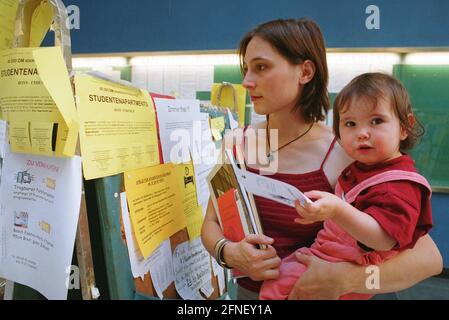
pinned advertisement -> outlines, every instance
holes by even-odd
[[[11,150],[15,152],[49,156],[74,156],[78,136],[79,122],[77,114],[70,80],[60,47],[49,47],[47,48],[20,48],[4,50],[0,54],[0,107],[3,119],[9,122]]]
[[[67,299],[69,280],[81,199],[81,157],[63,158],[54,158],[11,153],[7,153],[3,161],[3,169],[0,190],[0,201],[1,205],[0,216],[0,277],[29,286],[42,294],[49,299]]]
[[[128,252],[132,272],[134,279],[139,277],[143,280],[146,273],[150,271],[152,282],[156,292],[159,298],[163,299],[163,293],[174,280],[171,249],[170,246],[170,240],[166,240],[146,259],[145,260],[139,250],[136,238],[132,229],[127,202],[126,193],[122,192],[120,196],[122,218],[124,226]]]
[[[192,240],[200,236],[203,222],[202,208],[199,206],[197,198],[196,187],[197,182],[195,178],[193,163],[189,162],[190,163],[180,164],[176,165],[177,178],[180,183],[180,192],[182,196],[182,200],[184,213],[185,217],[186,217],[187,229],[189,235],[189,239]]]
[[[80,131],[80,143],[83,160],[84,177],[88,180],[112,175],[127,171],[156,165],[160,163],[158,144],[155,112],[153,103],[148,93],[140,89],[87,75],[76,75],[75,80],[78,112],[82,121]]]
[[[170,163],[131,171],[124,173],[124,182],[132,225],[139,249],[144,259],[148,258],[161,243],[175,233],[187,226],[186,222],[186,218],[183,211],[183,199],[180,193],[178,178],[175,165]]]
[[[201,135],[196,135],[194,131],[195,124],[200,124],[201,120],[200,105],[199,100],[187,99],[168,99],[154,98],[156,109],[157,109],[160,137],[164,163],[181,163],[190,161],[190,151],[192,147],[201,143]]]
[[[205,300],[205,297],[201,296],[202,288],[210,288],[212,272],[210,261],[210,255],[204,247],[199,237],[190,242],[186,241],[179,244],[176,248],[173,254],[173,260],[175,279],[175,286],[177,291],[182,298],[186,300]]]

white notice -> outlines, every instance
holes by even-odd
[[[7,125],[6,121],[2,120],[0,120],[0,158],[3,158],[5,154],[5,149],[7,142]],[[1,165],[0,167],[1,169]]]
[[[200,289],[208,284],[211,280],[211,274],[210,257],[203,245],[200,237],[195,238],[192,242],[186,241],[177,246],[173,254],[173,258],[175,278],[175,287],[180,296],[185,300],[205,300],[200,294]]]
[[[128,252],[132,271],[134,278],[141,277],[143,281],[146,272],[150,271],[151,276],[154,288],[159,298],[163,299],[163,293],[174,280],[172,259],[170,243],[169,239],[165,240],[157,249],[153,251],[152,255],[145,260],[140,252],[132,229],[129,215],[129,211],[127,203],[126,192],[122,192],[120,196],[122,217],[124,226],[127,243]]]
[[[23,154],[7,153],[3,161],[2,183],[0,189],[0,201],[1,205],[0,216],[0,277],[29,286],[37,290],[49,299],[66,299],[69,286],[77,287],[80,279],[72,278],[80,272],[72,272],[71,264],[81,200],[81,157],[65,158],[53,158]]]
[[[151,263],[150,264],[150,272],[154,288],[159,298],[162,299],[163,297],[163,293],[174,280],[174,276],[172,258],[170,241],[171,240],[167,239],[155,250],[149,258]]]
[[[164,99],[156,98],[154,100],[158,118],[161,145],[164,163],[184,163],[190,161],[190,151],[193,145],[199,145],[201,142],[201,135],[194,135],[193,129],[194,123],[200,124],[201,120],[199,100],[175,99]]]

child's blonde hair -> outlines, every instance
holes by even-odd
[[[381,73],[365,73],[354,78],[349,84],[344,87],[335,100],[333,108],[333,127],[335,135],[340,138],[339,122],[340,120],[340,112],[344,112],[350,105],[354,99],[365,98],[372,102],[372,106],[375,107],[379,99],[389,99],[395,115],[398,117],[401,127],[407,131],[408,137],[404,140],[400,142],[400,149],[403,150],[411,149],[420,139],[424,133],[424,128],[415,116],[415,121],[412,123],[409,122],[409,115],[414,113],[413,112],[408,93],[400,81],[389,75]]]

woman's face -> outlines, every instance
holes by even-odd
[[[249,41],[244,58],[244,65],[246,72],[243,82],[243,86],[247,89],[254,105],[255,112],[259,114],[270,114],[278,111],[285,110],[290,111],[295,105],[302,90],[302,85],[300,85],[301,65],[293,65],[266,41],[261,38],[256,36]]]

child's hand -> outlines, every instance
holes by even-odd
[[[333,194],[327,192],[317,191],[311,191],[304,194],[311,199],[315,199],[315,201],[311,203],[306,203],[303,208],[298,201],[295,203],[297,211],[301,218],[297,218],[294,220],[296,223],[305,224],[321,221],[332,218],[337,215],[344,202],[339,198]]]

